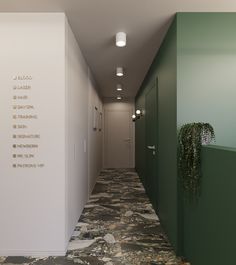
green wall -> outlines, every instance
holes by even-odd
[[[145,157],[146,139],[145,128],[145,116],[143,116],[143,117],[135,122],[135,160],[136,170],[138,173],[145,187],[146,166],[145,159]],[[145,98],[142,92],[141,94],[136,100],[135,107],[136,109],[145,110]]]
[[[208,264],[220,265],[224,264],[231,265],[236,265],[235,256],[236,245],[235,247],[236,231],[235,227],[236,221],[236,210],[235,206],[236,192],[235,194],[236,186],[236,149],[229,149],[216,146],[208,146],[202,148],[202,170],[203,174],[202,179],[202,190],[200,199],[196,204],[185,202],[184,213],[184,255],[191,261],[191,265],[210,265]]]
[[[234,116],[236,109],[235,101],[236,97],[236,13],[178,13],[167,33],[159,51],[152,64],[136,97],[136,109],[145,109],[145,95],[149,87],[157,78],[158,116],[157,126],[158,186],[158,193],[153,195],[157,198],[158,204],[156,210],[173,246],[178,253],[187,257],[192,265],[206,265],[210,264],[219,265],[225,264],[230,265],[236,264],[234,258],[236,231],[234,227],[236,222],[236,211],[234,206],[236,181],[236,150],[232,147],[236,147],[236,124]],[[177,131],[184,123],[201,121],[211,123],[215,129],[217,145],[229,146],[233,148],[213,146],[204,146],[202,150],[202,191],[198,203],[189,203],[184,200],[179,186],[177,168]],[[145,160],[146,140],[145,129],[145,116],[136,122],[136,168],[145,186],[148,178]]]
[[[216,136],[216,145],[236,147],[236,124],[235,120],[236,106],[235,102],[236,96],[236,76],[235,72],[236,66],[236,13],[178,13],[177,18],[177,128],[188,122],[199,121],[208,122],[214,127]],[[234,206],[236,182],[235,178],[236,172],[236,151],[211,146],[202,148],[202,193],[197,204],[185,202],[182,208],[182,226],[179,232],[183,237],[183,253],[190,261],[192,265],[205,265],[209,264],[220,265],[224,264],[231,265],[236,264],[234,256],[235,246],[234,242],[236,234],[234,227],[236,220],[236,211]]]
[[[177,127],[189,122],[198,121],[209,122],[214,127],[216,136],[216,145],[236,147],[236,124],[234,114],[236,110],[235,100],[236,96],[236,76],[235,72],[236,66],[236,13],[178,13],[177,18]],[[236,212],[234,208],[236,180],[234,180],[236,173],[236,152],[222,148],[213,146],[202,148],[202,193],[199,200],[196,204],[184,202],[182,209],[182,226],[179,232],[183,237],[183,253],[190,261],[192,265],[205,265],[210,264],[219,265],[224,264],[231,265],[236,264],[233,258],[235,249],[234,240],[236,235],[234,227],[236,219]]]
[[[177,210],[178,206],[177,199],[177,152],[176,129],[176,43],[176,20],[174,20],[162,44],[160,49],[151,66],[138,94],[136,97],[136,109],[141,109],[145,110],[145,95],[149,87],[157,80],[157,96],[158,100],[157,105],[158,110],[157,143],[158,169],[157,175],[158,181],[158,194],[154,194],[158,199],[157,211],[162,224],[167,233],[169,238],[176,250],[178,250],[178,233]],[[146,145],[145,141],[146,137],[145,132],[145,116],[135,122],[136,132],[136,169],[145,186],[147,181],[145,159]]]
[[[234,114],[236,111],[236,106],[235,102],[236,96],[236,21],[236,13],[177,13],[177,85],[178,89],[177,98],[177,119],[178,126],[188,122],[197,121],[210,122],[214,128],[216,135],[216,144],[226,146],[236,147],[236,139],[235,135],[236,129],[236,124]]]

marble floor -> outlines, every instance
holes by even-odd
[[[131,170],[114,170],[111,169],[102,171],[91,196],[76,227],[73,235],[69,244],[68,252],[65,257],[47,257],[43,258],[25,257],[0,257],[0,264],[14,265],[18,264],[27,265],[73,265],[75,264],[88,265],[175,265],[186,264],[176,257],[170,244],[160,225],[158,218],[153,209],[146,195],[143,187],[136,173]]]

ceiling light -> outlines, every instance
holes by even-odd
[[[116,46],[121,47],[127,46],[126,45],[126,33],[122,32],[118,32],[116,35]]]
[[[117,91],[122,91],[122,85],[121,84],[117,84]]]
[[[123,76],[124,75],[123,68],[121,67],[117,67],[116,71],[116,75],[119,76]]]
[[[121,100],[123,98],[121,96],[117,96],[117,100]]]

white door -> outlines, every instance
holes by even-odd
[[[104,123],[104,168],[134,168],[134,126],[131,117],[133,110],[133,105],[129,104],[121,103],[112,103],[114,104],[105,105],[104,112],[105,116]]]

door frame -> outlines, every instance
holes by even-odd
[[[156,104],[155,108],[156,114],[156,118],[155,116],[156,121],[155,130],[155,144],[156,148],[155,163],[155,175],[157,178],[157,186],[155,189],[155,191],[157,194],[153,202],[152,202],[155,209],[157,212],[159,198],[159,194],[158,190],[159,190],[158,171],[158,78],[157,76],[151,80],[148,85],[148,88],[145,94],[145,109],[147,106],[146,101],[146,97],[151,90],[152,89],[154,88],[156,91],[156,100],[155,98]],[[147,168],[148,162],[148,152],[151,152],[147,150],[148,141],[147,140],[147,120],[146,118],[145,127],[145,155],[146,173],[145,180],[148,181],[148,171],[147,173],[148,166]],[[149,184],[145,183],[146,188],[148,189],[148,185]]]

